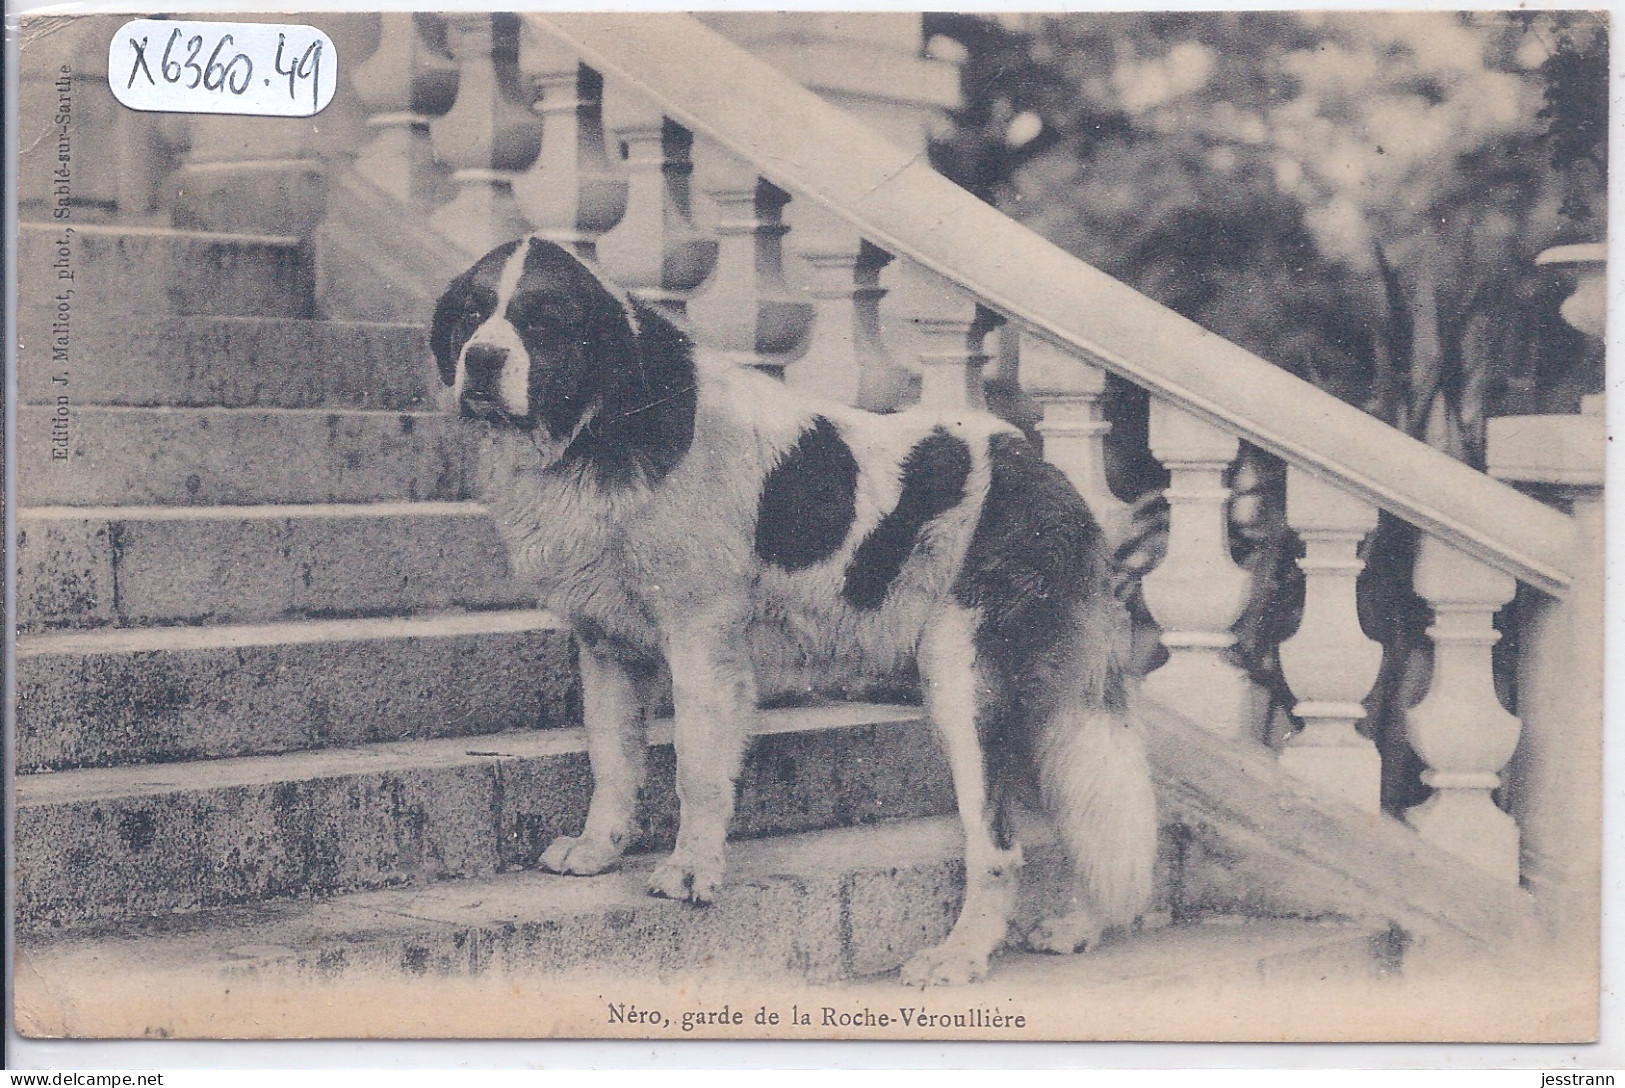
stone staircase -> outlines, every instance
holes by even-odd
[[[143,941],[153,962],[217,963],[223,972],[333,972],[341,964],[477,975],[490,963],[530,972],[658,959],[660,966],[747,965],[821,982],[886,973],[949,925],[959,893],[951,792],[936,741],[917,708],[851,704],[767,712],[740,786],[735,876],[724,904],[704,912],[646,898],[638,885],[647,856],[602,879],[563,879],[532,871],[541,848],[582,821],[590,787],[567,634],[510,583],[493,529],[467,494],[467,457],[441,413],[421,329],[316,319],[298,240],[112,227],[80,230],[75,275],[87,301],[74,315],[68,385],[52,386],[43,330],[24,313],[19,414],[17,920],[32,962],[70,961],[103,944]],[[658,723],[641,854],[670,848],[676,813],[668,723]],[[1378,964],[1363,936],[1385,932],[1377,918],[1313,929],[1357,972]],[[1030,899],[1059,892],[1057,861],[1039,831]],[[49,430],[62,391],[70,398],[71,459],[52,461]],[[1224,917],[1248,904],[1203,895],[1181,924]],[[1164,921],[1180,898],[1172,830],[1164,863]],[[51,226],[23,226],[23,267],[50,242]]]

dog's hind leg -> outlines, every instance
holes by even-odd
[[[989,692],[979,676],[974,641],[976,613],[951,607],[934,618],[923,636],[918,657],[928,710],[944,742],[965,838],[965,894],[959,917],[943,944],[918,952],[901,970],[901,980],[908,985],[964,984],[984,976],[989,956],[1002,944],[1017,895],[1022,854],[1018,844],[1000,845],[995,832],[995,815],[986,755],[978,730],[978,715],[985,710]]]
[[[634,832],[638,791],[644,779],[646,744],[643,707],[633,675],[605,641],[578,639],[584,722],[594,786],[583,834],[556,838],[541,856],[540,863],[546,869],[564,874],[587,875],[603,872],[620,858]]]
[[[722,879],[724,845],[735,802],[735,783],[755,721],[756,701],[754,675],[743,635],[732,624],[718,624],[703,617],[689,617],[682,632],[668,638],[667,657],[673,683],[677,789],[680,805],[679,831],[673,855],[653,871],[648,889],[652,895],[704,905],[714,901]]]

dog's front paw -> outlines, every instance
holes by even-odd
[[[1059,954],[1073,954],[1094,949],[1100,942],[1104,928],[1094,914],[1086,910],[1079,910],[1044,920],[1028,933],[1026,944],[1031,951]]]
[[[704,906],[714,902],[721,884],[722,864],[696,864],[671,858],[656,867],[649,881],[648,890],[650,895],[691,903],[697,906]]]
[[[904,985],[918,987],[968,984],[982,979],[987,972],[988,954],[951,941],[923,950],[911,958],[900,970],[900,980]]]
[[[560,836],[553,841],[540,857],[540,864],[545,870],[568,875],[592,875],[600,873],[612,866],[620,857],[621,849],[611,842],[583,835],[579,836]]]

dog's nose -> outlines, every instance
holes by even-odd
[[[468,348],[464,355],[465,383],[464,394],[491,395],[496,392],[508,355],[507,349],[496,347],[476,345]]]

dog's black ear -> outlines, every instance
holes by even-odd
[[[459,319],[468,307],[469,278],[466,274],[453,281],[436,305],[430,328],[430,346],[435,358],[441,380],[448,388],[454,384],[458,356],[463,346],[460,336]]]
[[[465,272],[452,281],[437,303],[430,327],[430,344],[443,383],[449,387],[455,383],[457,359],[468,338],[474,333],[496,304],[495,290],[502,268],[521,244],[521,239],[495,247]]]

